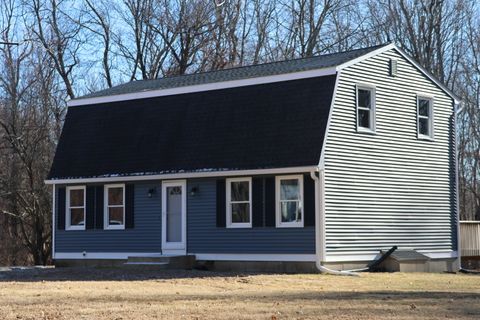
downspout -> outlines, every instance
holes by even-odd
[[[52,263],[54,263],[55,257],[55,233],[56,225],[57,225],[55,217],[56,209],[56,191],[57,189],[55,184],[53,184],[52,187],[52,234],[51,253]]]
[[[460,102],[454,105],[454,122],[453,133],[455,138],[454,151],[455,163],[454,161],[455,169],[455,190],[456,188],[455,197],[456,216],[457,240],[457,255],[459,266],[459,270],[462,270],[461,257],[461,247],[460,238],[461,240],[460,231],[460,222],[459,199],[459,191],[460,193],[459,184],[459,172],[458,155],[459,157],[458,150],[458,143],[457,126],[458,114],[463,111],[463,107]]]
[[[315,246],[315,265],[319,272],[335,275],[358,276],[356,272],[332,270],[322,265],[325,259],[325,239],[326,241],[325,231],[324,188],[324,170],[319,167],[311,171],[310,174],[315,183]]]

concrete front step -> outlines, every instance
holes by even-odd
[[[132,256],[128,257],[128,262],[126,263],[158,263],[156,262],[164,263],[168,263],[170,260],[171,256]]]
[[[194,255],[183,255],[173,256],[164,255],[160,256],[136,256],[128,257],[128,259],[124,266],[129,267],[133,267],[153,269],[191,269],[194,267],[196,260]]]

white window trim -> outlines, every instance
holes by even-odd
[[[417,94],[416,103],[417,101],[417,139],[433,141],[434,139],[434,100],[433,96],[426,94]],[[420,128],[419,123],[419,119],[422,118],[426,118],[425,116],[421,116],[419,113],[419,101],[420,99],[429,101],[429,114],[430,116],[428,117],[429,123],[429,135],[425,135],[420,133],[419,128]]]
[[[126,203],[125,194],[125,184],[108,184],[104,186],[104,230],[124,230],[125,228],[125,201]],[[120,186],[123,190],[123,204],[122,206],[118,205],[115,205],[115,207],[123,207],[123,224],[121,225],[111,225],[109,224],[108,195],[108,189],[113,188],[119,188]]]
[[[84,186],[69,186],[67,187],[66,188],[66,200],[65,204],[66,206],[65,215],[66,213],[65,222],[65,230],[69,231],[76,230],[85,230],[86,228],[86,187]],[[71,207],[70,204],[70,191],[72,190],[83,190],[83,196],[84,200],[83,204],[84,214],[84,224],[83,226],[77,225],[71,225],[71,209],[74,208],[83,208],[79,206]]]
[[[252,228],[252,177],[240,177],[238,178],[232,178],[226,179],[226,228]],[[246,180],[249,184],[249,223],[236,223],[232,222],[231,197],[231,182],[245,182]],[[245,200],[243,203],[247,203]]]
[[[303,175],[285,175],[283,176],[276,176],[275,191],[276,197],[275,195],[276,207],[276,228],[304,228],[304,214],[305,216],[304,207],[304,196],[303,179]],[[301,221],[287,222],[281,222],[281,212],[280,201],[281,203],[280,194],[280,184],[281,180],[288,180],[291,179],[299,179],[300,195],[300,205],[302,212]]]
[[[356,84],[355,98],[356,108],[356,124],[357,132],[366,133],[376,133],[376,87],[372,85],[364,84]],[[359,126],[359,109],[366,110],[368,109],[363,109],[359,107],[358,100],[358,96],[359,96],[358,92],[361,88],[361,90],[366,90],[371,92],[371,108],[369,109],[370,113],[370,119],[371,128],[367,128]]]

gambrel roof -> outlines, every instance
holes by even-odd
[[[146,175],[185,172],[237,170],[294,167],[318,164],[336,79],[335,75],[211,91],[94,105],[70,107],[68,111],[49,177],[55,179],[133,175]]]
[[[345,52],[301,59],[146,81],[135,81],[95,93],[70,101],[65,123],[48,179],[55,180],[90,178],[163,175],[168,174],[202,172],[219,172],[279,168],[308,167],[313,168],[319,164],[338,72],[344,67],[393,48],[410,59],[392,44],[388,44]],[[411,60],[428,78],[432,76]],[[441,88],[457,99],[447,88]],[[435,78],[431,80],[442,86]]]

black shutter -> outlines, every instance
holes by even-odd
[[[95,215],[95,187],[93,186],[87,186],[86,189],[86,229],[93,229],[94,227]]]
[[[57,226],[58,230],[65,230],[66,200],[66,189],[65,187],[62,187],[58,188],[58,192],[57,213]]]
[[[252,179],[252,227],[263,227],[263,178],[256,177]]]
[[[102,185],[100,186],[96,186],[95,191],[96,195],[95,208],[95,228],[98,229],[103,229],[104,227],[104,221],[103,223],[104,217],[104,186]]]
[[[313,179],[308,175],[304,175],[304,208],[303,212],[304,216],[304,226],[315,226],[315,196],[316,198],[315,189],[315,183]]]
[[[226,189],[225,180],[223,179],[218,179],[216,185],[216,226],[219,227],[226,227],[226,200],[225,187]]]
[[[276,213],[275,190],[275,177],[269,177],[264,179],[265,187],[265,226],[270,227],[276,227]]]
[[[125,227],[128,228],[134,228],[134,184],[127,184],[126,187],[125,193],[126,197],[125,202]]]

